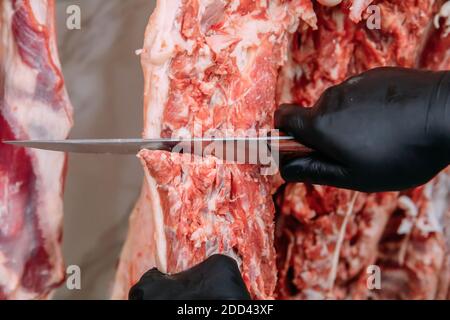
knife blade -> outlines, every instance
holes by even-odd
[[[312,150],[296,141],[292,136],[257,136],[257,137],[191,138],[167,138],[145,139],[78,139],[56,140],[21,140],[3,141],[3,143],[21,147],[53,151],[76,153],[105,154],[136,154],[143,149],[154,150],[161,150],[173,152],[190,153],[200,155],[204,155],[205,147],[214,150],[209,153],[223,159],[231,154],[235,157],[240,154],[250,155],[248,154],[258,153],[262,146],[266,146],[271,152],[278,152],[284,154],[302,154],[311,152]]]

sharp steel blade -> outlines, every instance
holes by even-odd
[[[294,139],[289,136],[270,136],[268,137],[245,137],[207,138],[177,139],[166,139],[162,138],[158,139],[83,139],[61,140],[28,140],[2,141],[4,143],[22,147],[61,152],[104,154],[136,154],[142,149],[171,151],[177,146],[184,144],[192,145],[199,144],[203,146],[213,143],[217,143],[233,141],[238,142],[244,142],[244,145],[248,145],[245,142],[258,141],[266,141],[267,143]]]

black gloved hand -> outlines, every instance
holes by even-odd
[[[251,299],[242,278],[239,269],[235,260],[229,257],[222,255],[213,255],[203,262],[186,271],[172,275],[167,275],[160,272],[155,268],[146,272],[137,284],[132,287],[129,294],[129,300],[236,300]]]
[[[275,113],[275,126],[316,151],[312,154],[281,164],[281,174],[285,180],[291,182],[295,181],[334,186],[368,192],[398,190],[410,188],[425,183],[450,163],[450,72],[431,72],[397,68],[377,68],[350,79],[339,85],[326,90],[313,108],[307,109],[292,105],[282,107]]]

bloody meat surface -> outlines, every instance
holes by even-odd
[[[277,223],[283,225],[276,239],[280,270],[278,298],[383,298],[430,299],[436,295],[436,284],[444,261],[442,257],[445,251],[442,230],[414,226],[403,236],[392,226],[391,215],[395,212],[405,218],[399,198],[391,193],[380,193],[375,196],[359,194],[358,198],[366,199],[363,209],[354,212],[345,232],[345,240],[339,248],[339,263],[333,260],[338,242],[338,237],[348,200],[340,201],[349,191],[321,187],[290,183],[279,195],[280,214]],[[443,36],[443,27],[435,31],[432,24],[433,18],[441,7],[442,2],[432,1],[372,1],[379,7],[381,15],[381,29],[370,30],[364,26],[365,20],[354,25],[355,17],[347,13],[347,6],[331,8],[315,7],[319,26],[318,30],[299,30],[293,38],[292,52],[283,74],[291,76],[280,85],[280,97],[285,102],[296,102],[306,107],[311,106],[325,89],[367,69],[383,66],[422,67],[438,70],[450,69],[447,38]],[[445,213],[445,208],[429,207],[435,194],[439,194],[441,189],[448,190],[448,183],[439,184],[432,182],[425,188],[419,188],[402,196],[420,212],[425,225]],[[384,290],[368,290],[366,283],[368,267],[373,264],[380,266],[383,277]],[[433,252],[425,257],[425,250],[420,249],[421,244]],[[397,248],[386,253],[387,242]],[[334,283],[329,278],[336,267],[337,271]],[[402,247],[404,257],[398,261],[399,247]],[[388,236],[385,227],[396,235],[393,239]],[[316,205],[324,202],[330,204],[327,209]],[[316,248],[315,255],[308,255],[312,248]],[[448,201],[448,196],[443,195],[443,201]]]
[[[60,248],[62,211],[62,195],[66,161],[65,154],[43,152],[14,147],[0,143],[0,299],[25,299],[46,298],[64,279],[63,261]],[[0,5],[0,29],[1,33],[0,58],[0,141],[20,139],[65,139],[72,124],[72,108],[67,97],[56,49],[54,22],[54,1],[3,0]]]
[[[446,174],[424,187],[405,192],[365,194],[325,187],[291,184],[281,187],[275,196],[278,213],[274,215],[272,194],[279,185],[279,179],[262,177],[257,167],[224,164],[211,157],[192,163],[192,158],[163,152],[142,151],[139,155],[146,173],[142,194],[130,218],[130,230],[120,260],[113,294],[114,298],[126,298],[128,290],[147,269],[157,266],[161,271],[171,273],[183,270],[218,252],[231,255],[238,263],[253,298],[312,299],[335,298],[433,298],[439,290],[437,283],[445,264],[445,242],[440,220],[448,206],[448,179]],[[441,8],[443,1],[387,1],[347,0],[332,9],[308,0],[270,1],[173,0],[159,1],[148,25],[141,57],[145,78],[144,137],[202,136],[216,129],[231,135],[238,129],[268,129],[273,127],[273,112],[279,103],[293,102],[310,108],[325,89],[365,70],[379,66],[427,67],[437,69],[449,68],[446,38],[430,23]],[[385,290],[374,291],[367,288],[367,269],[375,264],[382,269]],[[381,29],[371,30],[365,25],[372,15],[365,10],[372,3],[381,13]],[[273,235],[273,218],[277,224]],[[272,247],[274,234],[276,254]],[[413,219],[410,212],[417,212]]]
[[[142,57],[145,79],[145,120],[144,137],[173,136],[202,136],[216,129],[227,134],[239,134],[244,130],[271,129],[276,105],[276,88],[278,72],[287,50],[287,29],[295,30],[298,24],[297,13],[305,13],[301,2],[272,2],[270,6],[265,2],[184,1],[159,1],[150,21],[146,34]],[[199,187],[193,182],[208,176],[208,167],[198,166],[204,173],[197,178],[195,166],[175,155],[169,158],[164,154],[149,152],[140,155],[152,161],[145,161],[147,174],[143,193],[132,215],[129,236],[121,257],[114,295],[117,299],[125,297],[129,288],[145,270],[154,265],[166,272],[177,272],[194,265],[213,253],[224,253],[236,258],[253,297],[268,298],[273,295],[276,281],[275,254],[273,243],[274,207],[271,196],[277,185],[270,178],[261,176],[259,167],[217,164],[211,173],[217,177],[205,195],[202,191],[192,194],[191,190]],[[180,178],[162,182],[158,173],[164,167],[170,168],[169,159],[182,167]],[[194,222],[203,214],[207,216],[204,226],[200,224],[197,231],[183,232],[185,223],[196,230]],[[153,230],[153,234],[139,240],[134,234],[146,234],[146,230]],[[191,193],[195,204],[201,204],[201,212],[191,206]],[[224,218],[229,227],[224,229]],[[161,192],[162,188],[173,192]]]
[[[450,10],[450,1],[448,1],[443,4],[441,8],[434,18],[434,27],[425,45],[424,51],[421,57],[420,62],[421,67],[433,70],[445,70],[450,69],[450,18],[449,14]]]

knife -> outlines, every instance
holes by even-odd
[[[249,154],[257,153],[262,149],[267,148],[268,152],[292,155],[301,155],[312,152],[311,149],[299,143],[292,136],[258,136],[256,137],[227,137],[221,138],[215,137],[209,138],[167,138],[145,139],[78,139],[56,140],[24,140],[2,141],[4,143],[16,146],[44,150],[77,153],[104,154],[136,154],[143,149],[154,150],[161,150],[173,152],[187,153],[191,153],[203,156],[206,149],[210,154],[223,159],[232,161],[239,155],[246,155],[247,159]],[[233,154],[233,159],[229,159],[229,154]],[[250,163],[245,160],[244,163]]]

